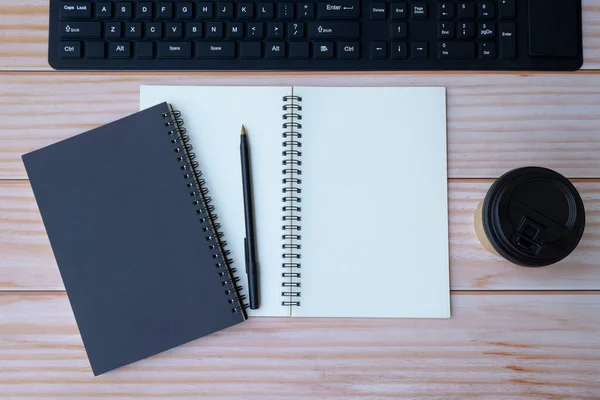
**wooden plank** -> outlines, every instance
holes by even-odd
[[[373,86],[408,85],[448,86],[449,175],[453,178],[495,178],[511,168],[527,165],[538,165],[553,168],[570,177],[600,177],[600,74],[484,75],[365,75],[360,77],[323,75],[250,76],[235,74],[157,74],[153,75],[131,74],[108,75],[104,74],[68,74],[57,80],[57,75],[48,73],[0,75],[0,114],[7,116],[0,125],[0,178],[26,178],[20,157],[24,153],[122,117],[139,109],[139,84],[212,85],[350,85]]]
[[[457,290],[600,290],[600,269],[597,261],[600,257],[600,181],[579,181],[575,183],[583,196],[587,211],[587,225],[584,237],[576,251],[567,259],[553,266],[535,269],[517,267],[485,251],[478,242],[473,230],[473,215],[478,202],[483,198],[491,180],[481,181],[451,181],[450,186],[450,244],[452,289]],[[0,290],[62,290],[63,286],[28,181],[2,181],[0,185],[0,255]],[[240,238],[229,238],[234,241]]]
[[[0,0],[0,31],[4,32],[0,37],[0,70],[51,70],[47,62],[48,20],[48,0]],[[600,69],[600,0],[583,0],[583,7],[584,69]]]
[[[432,398],[449,399],[479,398],[492,399],[597,399],[600,388],[600,318],[600,294],[509,294],[493,295],[461,294],[452,296],[453,318],[446,320],[254,318],[242,324],[96,378],[92,374],[67,299],[65,295],[2,294],[0,300],[0,383],[3,398],[114,398],[255,399],[264,398],[291,399],[332,399]]]

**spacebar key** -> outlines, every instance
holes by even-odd
[[[441,59],[474,58],[475,56],[475,47],[474,43],[470,42],[443,42],[439,44],[439,58]]]
[[[196,42],[196,58],[235,58],[235,42]]]
[[[187,42],[161,42],[158,46],[158,58],[162,59],[167,58],[191,58],[191,43]]]

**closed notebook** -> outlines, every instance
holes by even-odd
[[[93,372],[97,375],[158,353],[241,322],[245,319],[233,273],[230,269],[208,197],[198,170],[179,115],[164,101],[146,110],[24,155],[23,159]]]
[[[222,224],[230,239],[232,256],[240,270],[244,262],[244,218],[238,134],[243,123],[247,129],[251,152],[261,294],[261,309],[248,311],[250,315],[314,317],[400,317],[447,318],[450,314],[447,199],[446,126],[445,88],[355,87],[228,87],[141,86],[141,108],[160,101],[171,101],[184,112],[191,139],[220,215]]]

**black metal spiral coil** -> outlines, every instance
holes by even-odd
[[[283,96],[284,104],[282,108],[283,132],[282,153],[283,159],[282,200],[283,204],[282,209],[282,270],[282,306],[292,307],[301,305],[301,282],[301,252],[301,215],[301,191],[302,142],[301,123],[302,117],[299,113],[302,109],[300,96]]]
[[[208,195],[209,191],[205,185],[205,180],[201,179],[202,173],[199,169],[199,163],[193,160],[197,157],[193,151],[193,146],[189,143],[190,139],[184,126],[184,122],[179,111],[173,110],[162,114],[173,149],[176,154],[176,159],[182,171],[182,176],[188,189],[194,207],[206,239],[207,244],[215,263],[216,271],[221,279],[221,283],[232,313],[242,312],[247,319],[246,310],[248,305],[244,303],[246,296],[241,295],[241,288],[239,284],[239,277],[235,276],[236,269],[231,267],[233,260],[229,257],[230,251],[226,250],[227,242],[223,240],[223,233],[219,231],[221,225],[215,222],[219,217],[214,213],[215,207],[211,204],[212,198]]]

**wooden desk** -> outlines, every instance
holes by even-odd
[[[455,74],[358,74],[60,73],[50,71],[46,62],[47,0],[0,0],[0,273],[0,398],[200,398],[320,398],[379,399],[383,398],[492,399],[599,399],[600,391],[600,71],[600,0],[584,0],[585,69],[575,73]],[[137,111],[139,85],[149,83],[204,85],[438,85],[448,87],[452,318],[448,320],[404,320],[256,318],[238,326],[97,378],[93,378],[21,161],[21,154]],[[588,224],[582,243],[571,257],[558,265],[540,269],[519,269],[485,252],[477,242],[472,226],[473,211],[494,178],[511,168],[530,164],[552,167],[574,180],[586,203]]]

